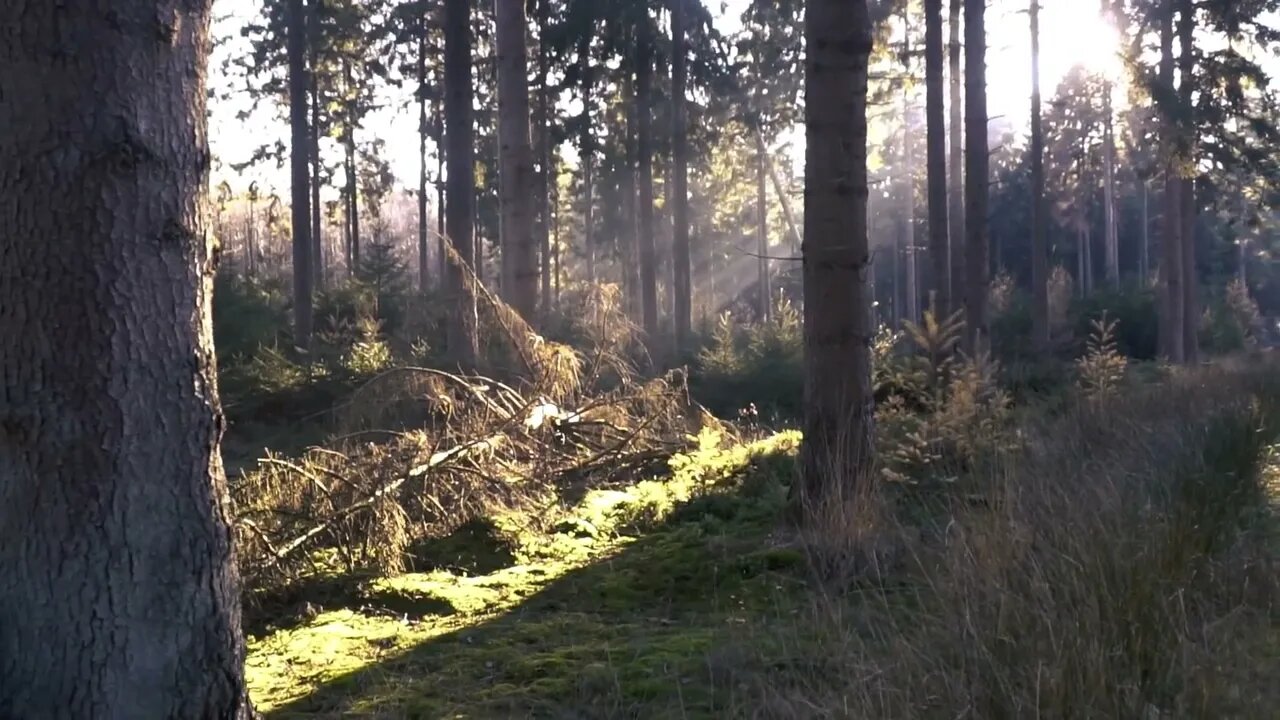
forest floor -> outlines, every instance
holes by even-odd
[[[1153,579],[1159,598],[1180,593],[1202,610],[1171,618],[1119,601],[1088,616],[1055,604],[1058,594],[1081,600],[1147,597],[1144,584],[1107,576],[1107,587],[1023,587],[1018,579],[1042,572],[1048,584],[1092,571],[1093,557],[1068,557],[1071,567],[1055,576],[1033,543],[1052,545],[1053,555],[1092,552],[1075,543],[1092,530],[1070,524],[1094,519],[1063,517],[1064,532],[1022,542],[1020,523],[990,519],[1023,502],[982,509],[981,525],[963,510],[939,528],[918,518],[939,508],[924,502],[897,503],[894,534],[908,559],[877,554],[832,572],[831,554],[780,525],[800,436],[789,432],[734,446],[708,432],[695,450],[673,457],[669,473],[633,485],[593,489],[540,513],[509,513],[474,521],[422,551],[447,560],[447,569],[389,577],[314,577],[304,606],[250,627],[247,677],[256,706],[268,717],[471,718],[971,717],[1028,717],[1033,703],[1049,717],[1107,716],[1135,702],[1126,685],[1158,672],[1163,680],[1142,688],[1149,717],[1272,718],[1280,700],[1280,591],[1280,456],[1275,425],[1257,442],[1258,423],[1242,425],[1241,437],[1223,440],[1208,417],[1191,418],[1171,430],[1168,392],[1123,399],[1116,406],[1129,436],[1117,437],[1119,424],[1079,429],[1083,441],[1159,457],[1145,442],[1189,445],[1211,479],[1246,473],[1271,495],[1250,507],[1248,527],[1232,525],[1231,538],[1204,551],[1224,560],[1187,561],[1198,569],[1184,574],[1167,564]],[[1135,577],[1180,541],[1133,547],[1127,536],[1107,539]],[[1176,635],[1176,642],[1152,652],[1144,637],[1125,630],[1118,649],[1086,647],[1089,636],[1149,621],[1157,638]],[[1107,463],[1105,446],[1094,461],[1083,457],[1063,474],[1109,473],[1087,463]],[[1255,580],[1238,582],[1239,594],[1218,592],[1237,571]],[[1158,535],[1156,524],[1133,530],[1135,539]],[[1028,564],[1005,550],[1026,547]],[[1200,575],[1210,566],[1218,573],[1209,585]],[[1256,598],[1257,576],[1270,586]],[[1206,405],[1220,393],[1203,390]]]

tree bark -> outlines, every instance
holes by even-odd
[[[965,271],[965,205],[963,124],[962,103],[962,61],[961,24],[963,0],[951,0],[949,14],[949,41],[948,46],[949,68],[949,147],[950,159],[949,192],[949,243],[951,296],[952,312],[965,307],[967,277]]]
[[[346,166],[346,186],[347,220],[349,227],[349,274],[354,277],[358,271],[360,263],[361,237],[358,190],[357,165],[354,119],[354,109],[350,105],[356,101],[347,98],[348,107],[344,121],[343,136]],[[349,61],[343,60],[343,71],[346,91],[349,95],[355,91]]]
[[[873,334],[866,280],[870,261],[867,232],[866,109],[868,62],[873,40],[866,0],[809,0],[806,22],[806,181],[803,254],[804,274],[805,413],[801,479],[793,487],[793,501],[810,517],[829,508],[833,502],[852,501],[871,479],[874,398],[871,383],[871,343]]]
[[[1139,178],[1140,186],[1141,208],[1141,242],[1139,263],[1140,267],[1140,276],[1139,280],[1140,286],[1144,287],[1148,286],[1150,271],[1150,221],[1148,181],[1146,177]]]
[[[771,315],[772,303],[771,277],[768,253],[768,231],[767,184],[766,179],[767,149],[761,135],[757,134],[756,140],[757,154],[757,181],[756,193],[757,215],[756,240],[758,259],[758,313],[761,321],[768,321]]]
[[[1115,180],[1116,150],[1114,132],[1114,114],[1111,97],[1112,89],[1111,81],[1103,83],[1104,141],[1104,206],[1106,265],[1107,278],[1113,290],[1118,290],[1120,286],[1119,241],[1116,211],[1116,193]]]
[[[689,228],[688,171],[688,143],[686,87],[687,83],[686,14],[685,0],[671,0],[673,53],[672,70],[673,204],[672,209],[673,231],[672,259],[673,263],[673,295],[675,338],[677,357],[683,357],[690,349],[692,329],[692,288]]]
[[[539,220],[536,227],[538,238],[541,297],[540,301],[543,324],[547,320],[552,308],[551,250],[549,186],[552,180],[550,124],[551,103],[549,97],[549,46],[547,36],[549,25],[549,0],[538,0],[538,39],[539,45],[537,66],[538,78],[538,94],[536,116],[537,147],[536,152],[539,164],[537,179],[537,199]]]
[[[427,199],[429,188],[427,166],[427,142],[429,132],[427,102],[427,82],[426,63],[427,27],[425,15],[419,18],[416,66],[419,119],[419,169],[417,207],[418,215],[418,244],[419,288],[420,292],[426,292],[430,285],[428,227],[428,204]]]
[[[902,93],[903,121],[903,212],[905,267],[906,271],[905,286],[906,299],[905,306],[906,318],[913,323],[919,323],[919,277],[915,239],[915,151],[913,129],[911,125],[912,108],[908,82],[904,79]],[[910,3],[903,5],[904,39],[903,43],[904,77],[909,78],[912,72],[910,42],[911,31],[910,20]]]
[[[287,43],[291,138],[290,152],[291,166],[292,270],[294,324],[294,346],[305,351],[310,348],[312,328],[312,311],[314,268],[312,257],[311,218],[310,204],[311,138],[308,107],[309,82],[307,70],[307,15],[303,0],[289,0],[288,10]]]
[[[931,288],[934,294],[933,310],[940,319],[949,315],[951,290],[950,283],[946,160],[946,119],[944,103],[944,68],[942,22],[942,0],[925,0],[926,28],[926,87],[927,165],[929,232],[929,249],[931,261]]]
[[[1044,143],[1041,108],[1039,0],[1031,0],[1030,5],[1032,89],[1031,102],[1031,161],[1032,183],[1032,274],[1033,296],[1033,344],[1038,351],[1046,350],[1050,342],[1050,331],[1048,285],[1048,257],[1044,195]]]
[[[1198,334],[1200,317],[1199,296],[1199,282],[1196,259],[1196,234],[1197,212],[1195,178],[1183,176],[1180,194],[1180,211],[1183,282],[1183,332],[1183,350],[1187,362],[1197,362],[1199,357],[1199,345]],[[1180,70],[1179,96],[1183,123],[1181,131],[1183,162],[1189,173],[1194,173],[1197,156],[1197,134],[1193,103],[1194,70],[1195,66],[1194,49],[1195,8],[1192,0],[1180,0],[1180,21],[1178,27],[1180,50],[1179,64]]]
[[[249,718],[252,714],[245,687],[239,580],[232,539],[229,499],[218,447],[225,424],[218,398],[210,315],[215,243],[203,220],[210,158],[206,133],[206,66],[210,45],[210,2],[116,1],[107,9],[99,3],[0,3],[0,27],[5,28],[5,59],[0,69],[0,280],[0,474],[0,718]]]
[[[594,231],[594,139],[591,118],[591,108],[593,84],[590,48],[592,33],[587,31],[579,41],[580,91],[582,105],[581,126],[579,140],[580,159],[582,168],[583,200],[583,248],[586,257],[589,283],[593,286],[597,283]]]
[[[989,267],[988,246],[989,159],[985,53],[986,47],[985,20],[985,3],[981,0],[967,0],[965,4],[966,154],[966,277],[966,348],[971,356],[986,349],[988,332],[987,299]]]
[[[469,0],[445,0],[445,85],[447,164],[446,238],[457,255],[448,262],[448,290],[454,306],[447,327],[447,347],[452,359],[463,368],[474,368],[479,356],[477,328],[478,324],[475,290],[471,283],[468,264],[477,265],[474,229],[475,190],[472,64],[472,43]]]
[[[640,19],[637,29],[636,89],[637,149],[639,173],[639,188],[638,192],[640,272],[643,327],[651,343],[658,339],[657,265],[654,220],[654,197],[652,155],[652,94],[653,56],[651,23],[646,10]]]
[[[627,317],[637,324],[642,321],[641,298],[640,262],[637,234],[637,111],[635,93],[635,69],[629,66],[624,68],[623,89],[623,101],[626,126],[624,159],[626,164],[620,182],[623,195],[622,213],[623,225],[622,234],[624,262],[623,273]],[[635,33],[628,31],[628,41],[634,40]],[[630,59],[634,61],[634,53]]]
[[[526,32],[525,0],[495,0],[497,36],[499,114],[502,274],[503,298],[530,323],[536,320],[538,293],[537,243],[534,235],[535,215],[535,182],[530,130],[530,110]]]
[[[1178,175],[1176,114],[1168,101],[1160,110],[1165,160],[1165,190],[1162,231],[1161,276],[1164,292],[1164,309],[1160,324],[1162,352],[1170,362],[1181,363],[1185,360],[1184,341],[1184,281],[1182,239],[1181,203],[1182,185]],[[1159,69],[1159,81],[1171,94],[1174,88],[1173,27],[1174,0],[1164,0],[1160,34],[1161,54]]]

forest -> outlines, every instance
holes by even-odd
[[[759,718],[1267,720],[1280,716],[1280,96],[1280,0],[134,0],[0,3],[0,611],[0,718]]]

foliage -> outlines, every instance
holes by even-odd
[[[700,351],[690,385],[697,397],[713,411],[729,417],[749,403],[754,403],[763,414],[792,419],[801,417],[803,391],[803,342],[799,312],[788,299],[782,298],[767,322],[739,326],[729,314],[723,314],[708,345]]]
[[[275,347],[289,338],[286,330],[289,326],[287,287],[281,280],[273,278],[248,278],[226,269],[220,269],[215,277],[213,313],[214,344],[218,352],[220,366],[226,366],[253,358],[262,347]]]
[[[1095,322],[1106,316],[1114,320],[1117,325],[1116,345],[1118,352],[1133,360],[1151,360],[1157,357],[1158,323],[1156,296],[1154,288],[1129,285],[1118,291],[1101,291],[1077,301],[1072,310],[1073,322],[1076,337],[1082,339],[1090,337],[1094,330]]]
[[[1080,388],[1087,397],[1095,398],[1112,394],[1123,380],[1128,364],[1128,359],[1118,351],[1116,337],[1117,321],[1108,319],[1105,312],[1102,317],[1093,321],[1085,355],[1078,360],[1076,364]]]
[[[1209,353],[1225,354],[1243,350],[1250,344],[1256,342],[1262,327],[1262,319],[1258,307],[1249,294],[1247,287],[1238,280],[1233,280],[1220,295],[1213,298],[1207,305],[1202,316],[1199,331],[1201,347]]]

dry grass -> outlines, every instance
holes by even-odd
[[[1272,718],[1280,704],[1280,655],[1274,646],[1280,615],[1275,539],[1264,530],[1262,480],[1280,409],[1280,386],[1274,365],[1237,365],[1179,373],[1165,385],[1081,403],[1063,416],[1022,427],[1022,445],[985,470],[980,498],[954,502],[924,526],[891,523],[877,503],[827,517],[816,544],[828,570],[832,565],[833,538],[846,538],[863,574],[851,590],[836,584],[816,598],[803,623],[749,642],[769,649],[769,669],[748,673],[756,717],[958,718]]]

